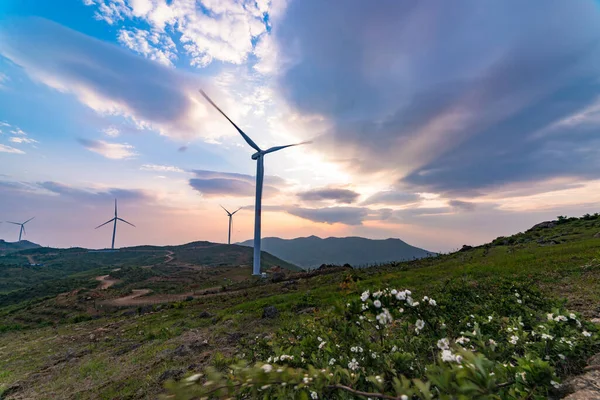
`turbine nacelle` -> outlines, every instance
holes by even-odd
[[[253,160],[257,160],[261,157],[262,157],[264,153],[261,151],[262,152],[257,152],[252,155],[251,157]]]

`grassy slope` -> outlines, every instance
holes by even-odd
[[[418,296],[439,289],[449,280],[464,280],[466,284],[474,285],[485,280],[493,283],[495,279],[532,280],[551,296],[566,297],[569,307],[591,317],[600,317],[600,285],[600,239],[592,237],[600,230],[600,220],[587,221],[577,220],[545,230],[517,235],[522,244],[481,247],[436,258],[396,264],[369,270],[335,272],[298,280],[296,284],[282,283],[247,284],[240,290],[210,296],[136,317],[115,315],[97,320],[20,332],[10,332],[0,335],[0,387],[6,388],[19,382],[23,388],[14,392],[14,398],[107,398],[154,398],[161,385],[159,378],[164,371],[198,371],[207,363],[223,363],[222,357],[244,351],[241,340],[274,331],[283,323],[307,317],[296,311],[316,306],[318,314],[367,288],[374,289],[391,286],[409,288]],[[278,320],[260,320],[265,305],[275,305],[282,313]],[[551,236],[559,245],[539,245],[537,240],[544,242]],[[215,318],[199,318],[200,311],[210,311]],[[359,278],[359,282],[346,284],[349,275]],[[194,346],[176,349],[182,344]]]

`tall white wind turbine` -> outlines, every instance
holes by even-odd
[[[260,257],[261,253],[261,207],[264,171],[264,155],[286,148],[311,142],[306,142],[272,147],[264,151],[230,119],[201,89],[200,92],[205,99],[231,123],[251,148],[257,151],[250,157],[257,162],[256,185],[255,216],[254,237],[253,271],[253,275],[261,275],[261,261]]]
[[[115,239],[116,233],[117,221],[120,221],[128,224],[134,227],[136,226],[123,219],[118,217],[117,210],[117,199],[115,199],[115,211],[114,218],[110,219],[110,220],[96,227],[95,229],[97,229],[109,223],[114,221],[112,240],[111,249],[115,250],[114,249]]]
[[[22,236],[23,235],[21,234],[26,233],[24,228],[25,224],[34,219],[36,217],[33,217],[28,220],[22,223],[18,223],[9,221],[6,221],[6,222],[20,226],[19,236],[18,240],[20,243]]]
[[[228,244],[231,244],[231,238],[232,222],[232,218],[234,214],[241,210],[241,207],[237,209],[237,210],[233,212],[229,212],[226,208],[221,205],[221,209],[222,207],[226,212],[229,218],[228,237]]]

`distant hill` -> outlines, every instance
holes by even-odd
[[[347,263],[353,266],[361,266],[393,261],[402,261],[425,257],[437,254],[410,245],[399,239],[374,240],[358,237],[337,238],[333,237],[323,239],[315,236],[287,240],[274,237],[262,239],[262,250],[294,264],[306,268],[313,268],[325,264],[343,264]],[[253,247],[253,241],[249,240],[239,244]]]
[[[26,240],[22,240],[18,242],[7,242],[0,239],[0,252],[6,253],[10,252],[36,248],[40,248],[41,246],[35,243]]]

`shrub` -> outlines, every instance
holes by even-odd
[[[230,365],[227,371],[208,368],[203,375],[197,374],[168,387],[175,399],[186,399],[208,397],[222,398],[237,397],[247,398],[348,399],[352,398],[445,399],[457,398],[482,399],[545,398],[561,384],[559,376],[582,369],[585,359],[598,345],[598,335],[595,327],[582,321],[578,315],[568,312],[527,285],[517,286],[502,282],[491,286],[449,285],[433,299],[427,296],[417,298],[410,290],[385,289],[373,292],[368,290],[342,307],[338,307],[328,315],[282,329],[271,342],[257,339],[243,361]]]

